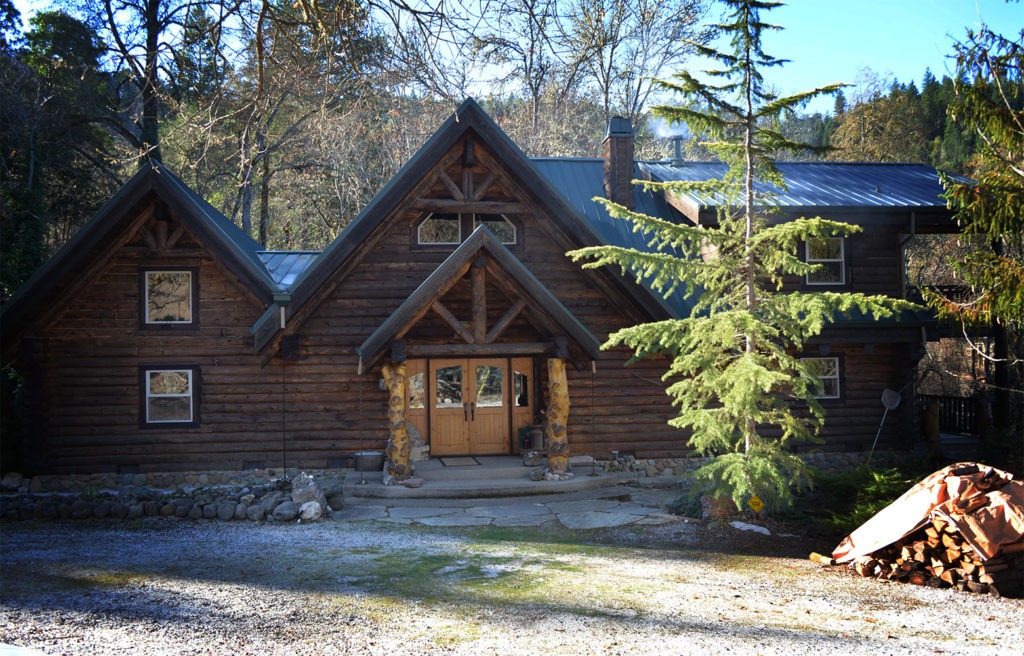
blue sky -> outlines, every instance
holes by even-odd
[[[927,67],[938,79],[953,72],[955,65],[949,60],[955,40],[964,40],[968,28],[976,29],[983,22],[996,32],[1009,36],[1017,35],[1024,26],[1024,2],[1007,2],[1003,0],[789,0],[787,4],[762,16],[785,28],[765,38],[764,49],[770,55],[792,60],[784,66],[766,72],[766,80],[784,94],[806,90],[836,82],[856,83],[864,68],[886,78],[896,77],[901,83],[920,82]],[[833,99],[818,101],[808,109],[814,111],[832,111]],[[849,98],[856,90],[850,89],[846,91]]]
[[[764,45],[768,54],[792,60],[787,65],[766,72],[767,81],[784,94],[802,91],[835,82],[858,83],[865,68],[884,78],[897,77],[901,82],[920,81],[927,67],[939,78],[953,70],[951,56],[954,40],[964,40],[968,28],[977,28],[983,21],[995,31],[1008,36],[1017,35],[1024,26],[1024,1],[988,0],[789,0],[784,6],[768,13],[763,17],[785,28],[766,37]],[[14,0],[25,19],[27,10],[47,5],[46,0]],[[822,99],[808,107],[809,111],[832,111],[832,99]],[[846,92],[851,97],[856,91],[852,89]]]

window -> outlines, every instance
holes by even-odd
[[[410,376],[407,379],[408,409],[423,409],[425,406],[425,373],[421,371]]]
[[[476,228],[483,225],[503,244],[514,245],[518,243],[517,229],[514,223],[502,214],[481,214],[431,213],[416,226],[415,244],[423,246],[457,245]]]
[[[474,215],[474,230],[480,225],[484,225],[503,244],[516,244],[516,229],[514,224],[505,217],[501,215]]]
[[[801,358],[801,361],[817,379],[818,383],[815,389],[814,397],[821,399],[840,399],[839,357],[819,357],[817,358]]]
[[[422,245],[444,245],[461,243],[461,228],[459,214],[431,214],[419,224],[417,231],[417,242]]]
[[[843,238],[835,237],[827,238],[810,238],[806,243],[806,263],[820,265],[818,270],[807,274],[806,278],[807,284],[822,285],[840,285],[845,284],[845,251]]]
[[[197,392],[199,368],[192,366],[161,368],[142,368],[141,373],[141,381],[143,405],[142,412],[143,424],[148,426],[168,424],[198,426]]]
[[[179,269],[177,270],[145,270],[141,272],[140,314],[143,318],[143,327],[174,326],[197,326],[195,306],[197,276],[195,269]]]
[[[513,375],[514,389],[514,407],[529,407],[529,376],[519,371],[514,371]]]

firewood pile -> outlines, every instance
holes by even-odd
[[[1019,597],[1024,587],[1024,542],[1003,547],[996,558],[985,559],[967,542],[954,525],[937,516],[931,519],[928,525],[915,531],[903,539],[868,555],[855,558],[850,565],[860,576],[942,588],[954,588],[964,591]]]
[[[828,559],[819,559],[830,564],[845,564],[861,576],[928,586],[1015,597],[1024,597],[1024,482],[1012,480],[1012,474],[976,463],[960,463],[936,472],[913,487],[897,500],[844,539]]]

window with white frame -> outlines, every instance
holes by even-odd
[[[840,285],[845,284],[845,246],[844,239],[840,237],[809,238],[806,243],[806,263],[819,265],[817,270],[806,275],[807,284],[818,285]]]
[[[461,220],[459,214],[431,214],[418,225],[417,232],[417,243],[421,245],[456,245],[461,243]]]
[[[141,276],[142,315],[146,326],[190,326],[195,324],[195,304],[196,272],[191,269],[179,269],[175,270],[143,270]]]
[[[816,378],[816,384],[814,388],[814,397],[821,399],[840,399],[840,365],[838,357],[816,357],[814,358],[801,358],[801,362],[805,365]]]
[[[141,369],[143,408],[143,421],[145,425],[181,424],[198,425],[197,398],[198,367],[183,366],[163,368],[145,368]]]
[[[474,215],[474,230],[480,225],[485,225],[496,238],[503,244],[516,244],[516,226],[503,215]]]

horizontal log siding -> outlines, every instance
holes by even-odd
[[[243,288],[209,257],[196,257],[197,245],[186,238],[180,245],[193,255],[181,259],[173,250],[165,258],[132,246],[125,247],[46,327],[37,335],[44,337],[45,389],[48,423],[42,467],[49,473],[83,473],[114,470],[165,471],[241,469],[244,462],[265,461],[270,466],[282,465],[282,402],[279,366],[261,368],[251,346],[249,327],[263,311]],[[199,279],[198,329],[139,330],[139,267],[197,266]],[[140,428],[139,366],[195,365],[199,367],[199,428]],[[314,454],[328,451],[316,431],[316,438],[297,446]],[[319,416],[314,425],[318,429],[336,418]],[[305,423],[298,416],[293,425],[298,436]]]

